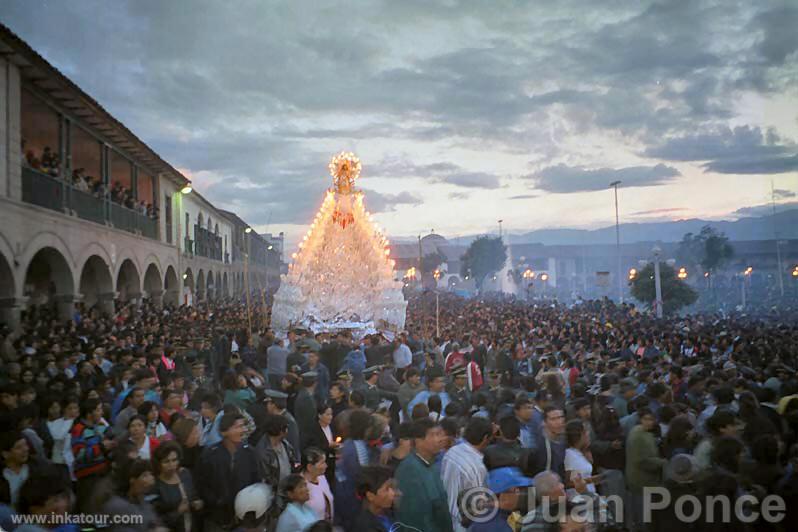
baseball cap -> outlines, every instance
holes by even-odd
[[[234,507],[236,516],[240,521],[249,520],[256,521],[264,517],[267,511],[271,506],[273,498],[272,488],[268,485],[264,483],[257,483],[246,487],[239,491],[235,498]]]
[[[534,483],[531,478],[523,476],[519,468],[515,467],[500,467],[490,471],[488,477],[488,487],[494,494],[500,494],[513,488],[530,486]]]

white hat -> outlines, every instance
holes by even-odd
[[[246,487],[239,491],[235,499],[234,506],[236,517],[240,520],[244,520],[248,513],[253,512],[256,520],[263,517],[272,504],[273,498],[272,488],[268,485],[264,483],[257,483]]]

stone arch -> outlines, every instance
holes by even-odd
[[[228,281],[228,273],[224,271],[222,278],[222,291],[223,297],[229,297],[230,295]]]
[[[217,272],[215,282],[215,295],[216,299],[220,299],[226,296],[224,293],[223,289],[221,272]]]
[[[127,261],[131,262],[137,272],[143,272],[142,264],[134,253],[129,249],[123,249],[116,254],[115,261],[116,268],[114,272],[114,278],[118,280],[123,264]]]
[[[157,306],[161,305],[163,300],[163,282],[159,267],[155,262],[151,262],[146,269],[143,282],[143,288],[145,293],[151,300]]]
[[[79,254],[77,255],[78,259],[76,264],[81,267],[79,271],[81,274],[88,260],[93,256],[100,258],[108,267],[112,278],[113,279],[115,273],[112,267],[114,263],[108,250],[98,242],[91,242],[83,248]]]
[[[166,270],[164,278],[164,303],[177,306],[180,302],[180,286],[175,268],[171,265],[169,265]]]
[[[196,299],[199,300],[204,299],[205,293],[205,276],[204,272],[201,268],[197,274],[195,286],[195,291]]]
[[[108,313],[112,313],[114,309],[113,302],[115,296],[113,279],[110,264],[101,255],[90,255],[82,266],[79,281],[79,291],[87,308],[98,306],[102,312]]]
[[[214,233],[217,237],[219,234],[219,226],[217,222],[214,227]]]
[[[123,261],[120,265],[117,277],[116,288],[119,300],[124,302],[140,298],[141,296],[141,278],[138,269],[133,261],[128,258]]]
[[[68,266],[72,280],[72,286],[75,287],[75,263],[74,258],[65,241],[58,235],[49,231],[44,231],[37,234],[34,238],[27,242],[21,254],[18,255],[17,261],[20,265],[20,271],[26,272],[26,274],[17,277],[17,294],[24,294],[29,291],[26,284],[27,272],[35,256],[42,250],[46,248],[51,248],[56,251],[64,258]],[[14,257],[13,252],[9,257]]]
[[[43,304],[57,307],[58,313],[61,318],[67,318],[72,315],[75,291],[75,281],[68,260],[58,249],[49,246],[40,249],[32,256],[25,270],[24,289],[24,295],[29,297],[29,302],[34,305]]]
[[[199,212],[197,216],[197,224],[199,227],[203,227],[203,217],[201,212]]]

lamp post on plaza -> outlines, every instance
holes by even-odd
[[[621,180],[616,180],[608,185],[614,189],[616,226],[616,241],[617,263],[618,292],[619,302],[623,304],[623,288],[621,276],[621,256],[620,243],[619,220],[618,193],[618,187],[621,183]]]
[[[245,239],[246,249],[244,267],[244,278],[246,295],[247,309],[247,317],[250,337],[252,333],[252,330],[250,308],[251,302],[250,302],[249,279],[249,265],[250,243],[250,235],[252,231],[252,227],[247,227],[245,230]]]
[[[439,297],[438,282],[442,275],[440,269],[436,268],[433,274],[435,281],[436,310],[436,336],[440,337],[439,326]]]
[[[547,273],[543,273],[540,275],[540,279],[542,283],[542,291],[543,299],[545,299],[546,295],[546,284],[549,277]]]
[[[752,273],[753,269],[750,265],[743,271],[742,276],[742,308],[745,309],[747,303],[746,284]]]
[[[526,285],[526,295],[527,303],[529,300],[530,289],[532,286],[532,281],[535,277],[535,272],[530,269],[526,269],[522,275]]]
[[[662,250],[659,246],[655,246],[652,251],[654,256],[655,293],[655,300],[656,318],[663,318],[663,310],[662,293],[660,271],[660,257]]]

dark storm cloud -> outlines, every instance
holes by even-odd
[[[370,175],[374,177],[399,178],[408,178],[413,177],[426,179],[432,182],[443,183],[466,188],[476,188],[495,189],[501,186],[501,176],[485,172],[471,172],[453,163],[445,162],[426,164],[415,164],[406,157],[395,157],[384,160],[376,165],[371,171]]]
[[[424,201],[418,196],[406,191],[396,194],[384,194],[373,190],[363,189],[365,196],[364,202],[369,211],[374,213],[394,211],[398,205],[419,205]]]
[[[798,194],[794,191],[782,189],[774,189],[773,192],[773,196],[777,199],[784,199],[796,197]]]
[[[773,214],[773,203],[768,203],[759,205],[737,209],[733,214],[744,216],[765,216]],[[792,201],[790,202],[779,203],[775,205],[776,212],[781,212],[798,208],[798,201]]]
[[[654,166],[640,166],[615,169],[611,168],[589,169],[582,167],[573,167],[562,164],[546,168],[527,177],[533,180],[537,189],[555,193],[567,193],[602,190],[608,189],[609,183],[621,179],[623,188],[649,186],[666,184],[682,174],[676,169],[662,164]]]
[[[562,151],[549,127],[570,136],[594,132],[640,147],[646,156],[667,161],[701,161],[707,170],[725,173],[774,173],[796,169],[798,162],[787,140],[768,141],[768,134],[753,126],[731,131],[725,125],[742,88],[771,93],[796,84],[798,8],[776,0],[751,3],[720,0],[603,3],[499,0],[489,3],[461,2],[386,1],[361,4],[356,11],[344,3],[265,2],[242,0],[233,4],[202,0],[187,2],[82,0],[70,2],[5,2],[3,21],[173,164],[195,172],[209,171],[223,179],[205,190],[208,198],[226,208],[239,208],[263,221],[271,210],[273,223],[304,221],[315,209],[326,183],[326,146],[342,141],[398,140],[404,151],[429,143],[474,149],[499,158],[506,153],[534,153],[536,166],[549,166],[535,177],[541,190],[563,192],[597,190],[618,178],[631,187],[664,183],[679,175],[675,169],[654,163],[623,169],[552,166]],[[442,153],[440,157],[459,163],[414,164],[394,159],[364,169],[363,177],[414,177],[463,189],[496,189],[511,181]],[[384,195],[385,208],[411,203],[408,197]],[[547,126],[552,110],[562,124]],[[589,166],[604,167],[607,161],[595,160]]]
[[[706,171],[729,174],[775,174],[789,172],[798,169],[797,147],[781,138],[772,130],[763,132],[760,128],[744,126],[731,129],[726,127],[706,132],[702,132],[670,138],[661,144],[645,151],[646,156],[675,161],[708,161],[703,166]]]

